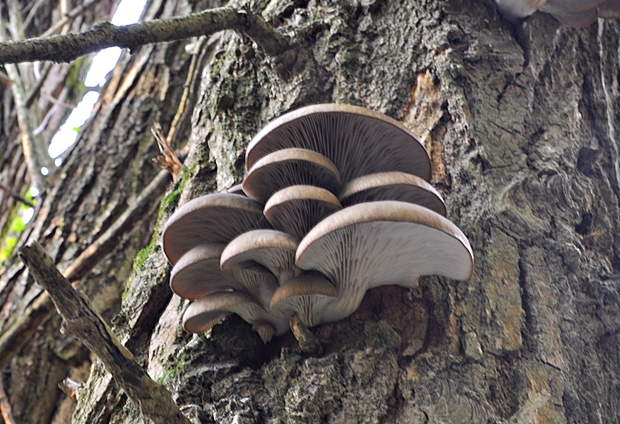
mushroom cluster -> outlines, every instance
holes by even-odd
[[[368,109],[347,105],[326,104],[305,107],[284,115],[268,125],[251,141],[246,154],[247,173],[241,187],[235,187],[227,193],[210,194],[191,200],[176,211],[167,222],[163,235],[164,252],[173,265],[170,286],[177,295],[193,301],[184,313],[183,326],[188,332],[205,332],[233,312],[253,326],[265,342],[287,331],[290,318],[295,314],[304,325],[313,326],[346,318],[358,308],[366,290],[383,285],[414,286],[419,275],[439,275],[458,280],[470,280],[473,270],[473,254],[466,236],[446,218],[446,207],[440,195],[430,184],[431,166],[428,154],[415,136],[397,121]]]

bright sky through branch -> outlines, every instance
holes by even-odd
[[[75,142],[77,135],[77,131],[85,122],[89,117],[96,102],[99,96],[97,92],[91,91],[86,94],[83,99],[72,112],[66,122],[61,126],[59,131],[53,138],[49,148],[49,153],[52,158],[56,158],[69,148]],[[90,87],[103,86],[106,82],[105,77],[115,66],[121,54],[121,49],[116,47],[103,50],[95,55],[84,82],[86,87]],[[122,0],[111,21],[115,26],[128,25],[137,22],[141,15],[147,0]],[[56,162],[57,167],[61,164],[59,158]]]

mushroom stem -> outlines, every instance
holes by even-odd
[[[290,327],[294,336],[298,342],[300,349],[305,353],[311,356],[320,356],[323,352],[323,348],[319,340],[301,321],[295,312],[290,319]]]

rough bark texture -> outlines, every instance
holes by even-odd
[[[104,234],[134,203],[160,171],[151,161],[158,153],[157,145],[150,132],[150,127],[156,122],[160,122],[166,134],[177,114],[174,147],[180,147],[188,140],[191,109],[179,108],[192,58],[199,61],[202,56],[188,53],[184,48],[190,41],[148,46],[122,58],[102,93],[95,111],[95,118],[83,128],[76,145],[65,161],[61,172],[52,183],[53,188],[40,199],[36,218],[19,240],[18,246],[29,240],[39,241],[52,256],[60,269],[65,270],[73,264],[76,258]],[[57,384],[68,375],[77,380],[86,381],[91,357],[76,340],[59,335],[60,319],[55,315],[32,336],[2,375],[15,420],[20,423],[69,422],[75,403],[58,389]],[[109,319],[119,311],[121,296],[131,272],[134,256],[150,241],[159,203],[165,189],[165,183],[143,210],[116,239],[97,255],[92,271],[80,277],[80,287],[91,299],[96,310]],[[7,261],[0,272],[0,327],[3,333],[22,317],[41,290],[18,259],[13,257]],[[186,14],[193,11],[188,5],[153,1],[146,13],[147,19]],[[20,167],[19,150],[10,151],[14,165]],[[196,2],[194,6],[199,9],[210,7],[210,3]],[[23,181],[14,181],[15,187],[23,187]],[[188,92],[189,101],[193,101],[195,94]]]
[[[213,423],[385,423],[531,423],[620,423],[620,337],[620,226],[618,132],[620,113],[619,22],[603,22],[578,30],[562,27],[550,16],[537,14],[515,28],[499,18],[493,2],[480,0],[287,2],[274,0],[253,7],[292,39],[298,62],[284,70],[250,41],[228,32],[203,40],[193,91],[190,150],[180,182],[174,184],[162,205],[159,219],[162,223],[179,205],[198,195],[227,188],[242,179],[245,145],[263,125],[286,111],[308,104],[333,101],[362,105],[399,119],[423,138],[434,163],[433,181],[448,203],[449,217],[469,236],[476,258],[475,276],[470,283],[423,277],[417,290],[383,287],[369,292],[359,310],[348,319],[314,329],[326,351],[321,357],[302,356],[290,334],[264,345],[246,323],[234,317],[215,327],[209,337],[187,335],[178,326],[186,303],[169,294],[169,267],[161,251],[158,230],[137,261],[115,325],[120,339],[141,360],[153,378],[167,385],[184,412],[195,422]],[[173,98],[158,102],[157,83],[142,87],[139,75],[155,83],[162,69],[183,67],[179,44],[143,49],[126,63],[141,63],[137,72],[125,63],[124,76],[133,90],[114,112],[126,122],[128,115],[141,117],[133,127],[108,125],[97,147],[114,150],[109,159],[120,160],[120,142],[138,146],[151,114],[169,116]],[[87,386],[79,392],[74,423],[141,422],[136,410],[96,361]],[[80,198],[80,208],[52,205],[64,214],[65,229],[81,229],[77,239],[86,244],[96,224],[83,217],[103,207],[112,212],[124,201],[116,200],[118,189],[111,189],[115,196],[98,196],[94,203]],[[87,280],[94,291],[101,290],[101,273],[128,267],[120,246]],[[97,157],[93,142],[81,144],[73,166],[95,166],[83,158]],[[136,146],[121,167],[136,167]],[[106,177],[106,166],[95,173],[90,188]],[[57,258],[70,258],[64,243],[56,248]],[[112,274],[116,285],[127,274],[117,271]],[[19,358],[13,369],[28,361]],[[74,193],[85,190],[79,183]]]

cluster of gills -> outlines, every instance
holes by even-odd
[[[415,136],[394,119],[360,107],[330,104],[306,107],[287,114],[272,122],[251,141],[246,154],[247,174],[241,186],[224,193],[210,194],[193,199],[178,209],[167,222],[163,236],[164,251],[173,266],[170,285],[175,294],[192,301],[184,314],[183,326],[189,332],[205,332],[233,312],[253,326],[265,342],[287,331],[290,318],[295,313],[307,327],[343,319],[356,311],[367,289],[383,285],[413,286],[420,275],[438,275],[460,280],[470,280],[473,270],[473,256],[469,242],[463,233],[445,217],[446,209],[442,198],[430,184],[431,166],[427,153]]]

